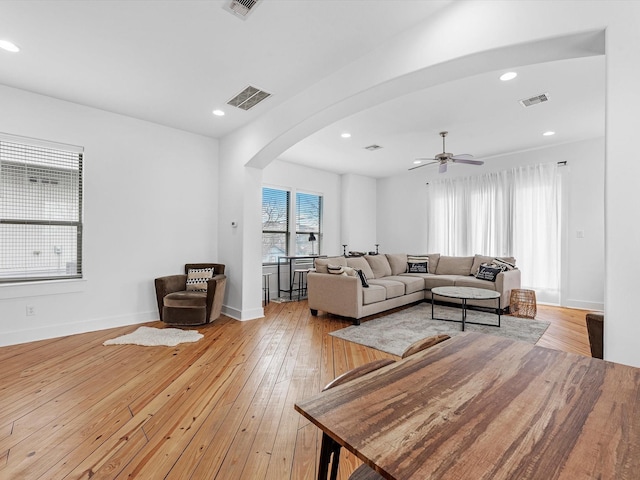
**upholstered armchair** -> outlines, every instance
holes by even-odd
[[[214,263],[197,263],[195,264],[186,264],[184,274],[161,277],[155,279],[155,286],[160,319],[170,325],[199,325],[209,323],[215,320],[220,316],[226,283],[225,265]]]

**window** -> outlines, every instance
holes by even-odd
[[[32,281],[82,277],[82,174],[83,152],[82,148],[0,134],[0,282]]]
[[[296,227],[295,254],[303,256],[316,254],[320,254],[320,233],[322,206],[322,197],[317,195],[302,193],[296,193]]]
[[[522,272],[522,287],[535,289],[541,299],[555,304],[559,300],[562,193],[562,177],[555,163],[519,167],[509,170],[464,178],[438,180],[429,184],[429,249],[447,255],[469,255],[480,254],[500,256],[513,256]]]
[[[279,256],[295,255],[306,256],[320,253],[322,208],[322,196],[297,192],[295,196],[295,207],[291,206],[291,193],[285,190],[263,187],[262,194],[262,264],[277,263]],[[290,246],[289,224],[293,208],[295,208],[295,244]]]
[[[290,192],[283,190],[274,189],[264,187],[262,193],[262,263],[277,263],[279,256],[286,256],[289,252],[288,246],[289,236],[289,218]]]

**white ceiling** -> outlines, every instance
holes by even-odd
[[[0,84],[14,87],[212,137],[219,138],[235,130],[384,43],[392,37],[443,9],[452,1],[382,0],[262,0],[246,20],[238,19],[223,9],[223,0],[205,1],[15,1],[1,0],[0,5],[0,39],[10,39],[22,48],[17,55],[0,50]],[[323,129],[282,154],[281,159],[341,173],[349,172],[379,177],[405,172],[415,157],[430,157],[441,151],[440,130],[448,130],[447,152],[472,154],[483,159],[509,152],[604,135],[604,58],[591,57],[517,69],[519,76],[513,82],[501,83],[492,73],[448,83],[372,108]],[[248,113],[224,104],[249,84],[274,94]],[[516,100],[548,91],[551,101],[524,110]],[[373,153],[362,147],[375,143],[385,147]],[[559,133],[554,138],[542,137],[541,132],[551,129]],[[224,118],[211,115],[214,108],[225,109]],[[338,135],[347,130],[353,135],[346,141]]]

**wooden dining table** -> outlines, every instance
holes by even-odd
[[[554,350],[497,336],[468,332],[342,385],[297,402],[295,409],[385,478],[399,480],[453,479],[462,480],[586,479],[619,480],[640,479],[640,369],[579,355]]]

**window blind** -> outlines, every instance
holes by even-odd
[[[320,253],[322,205],[322,196],[312,194],[297,192],[296,197],[296,255],[311,255]],[[309,238],[316,238],[313,241]]]
[[[83,149],[79,147],[52,144],[48,142],[9,136],[3,133],[0,137],[0,282],[9,282],[82,277],[82,253]]]
[[[262,193],[262,259],[263,263],[276,263],[278,257],[288,255],[289,221],[290,193],[289,191],[264,187]]]

